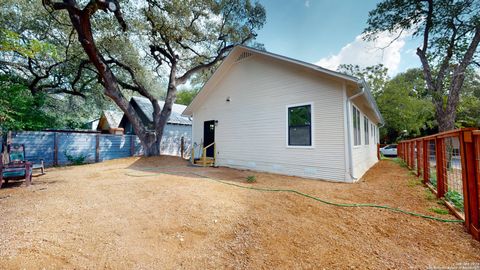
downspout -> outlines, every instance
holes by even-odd
[[[350,113],[349,115],[350,109],[350,104],[352,100],[364,94],[365,90],[364,86],[360,83],[358,83],[359,89],[360,87],[360,92],[346,99],[346,109],[347,129],[348,142],[349,156],[349,172],[348,172],[353,181],[357,179],[353,176],[353,151],[351,130],[350,117]]]

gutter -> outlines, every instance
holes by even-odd
[[[360,83],[358,83],[359,89],[360,87],[360,92],[346,99],[346,111],[347,127],[348,147],[349,151],[349,155],[348,159],[349,167],[348,172],[352,180],[356,180],[356,179],[353,175],[353,150],[351,133],[350,114],[349,115],[350,109],[350,104],[352,100],[360,96],[365,94],[365,89],[364,84]]]

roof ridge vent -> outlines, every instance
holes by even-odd
[[[241,53],[238,57],[235,62],[239,62],[253,55],[251,52],[245,51]]]

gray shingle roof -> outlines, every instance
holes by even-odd
[[[168,119],[167,123],[171,124],[192,125],[192,120],[188,117],[181,115],[187,106],[173,103],[172,110],[169,120]],[[151,103],[147,98],[136,96],[132,98],[137,104],[143,112],[149,121],[153,122],[153,107]],[[162,109],[164,105],[164,101],[157,101]]]
[[[121,120],[123,116],[123,112],[111,110],[104,110],[103,113],[108,123],[110,128],[118,128]]]

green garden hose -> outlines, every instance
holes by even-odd
[[[364,203],[337,203],[328,201],[305,193],[296,190],[290,189],[264,188],[250,186],[246,186],[233,183],[224,180],[220,180],[212,178],[193,172],[171,171],[160,171],[159,173],[155,173],[146,175],[138,175],[126,173],[126,175],[133,177],[147,177],[154,176],[162,174],[192,174],[200,177],[206,179],[219,183],[239,188],[252,190],[266,192],[283,192],[296,194],[305,197],[328,205],[340,207],[357,207],[374,208],[383,209],[391,211],[405,214],[441,222],[452,223],[463,223],[463,220],[455,219],[444,219],[432,216],[426,215],[404,210],[397,208],[384,205],[380,205]],[[141,168],[141,170],[146,171],[158,171],[159,168]],[[185,166],[167,166],[162,168],[180,168]]]

